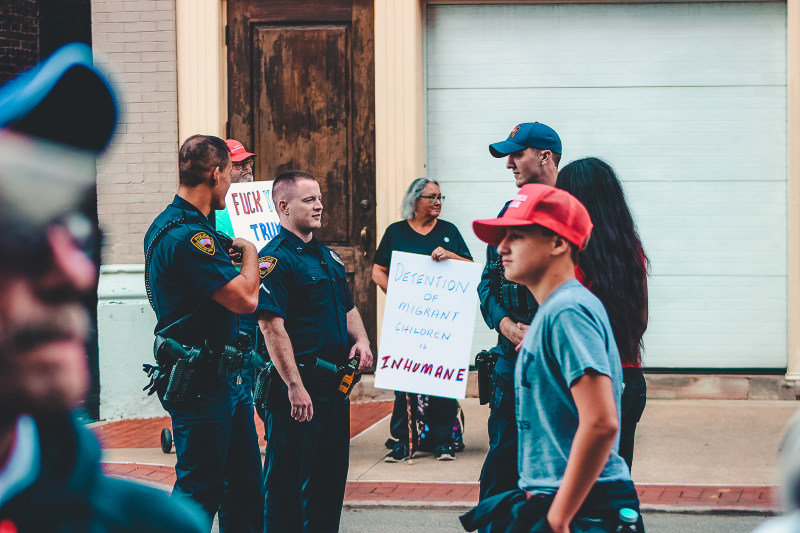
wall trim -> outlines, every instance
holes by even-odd
[[[176,0],[177,77],[178,81],[178,126],[179,146],[189,136],[201,133],[226,138],[225,126],[227,119],[227,51],[225,40],[226,1],[217,0]]]

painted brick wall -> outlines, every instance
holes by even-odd
[[[143,263],[143,237],[152,220],[170,202],[177,188],[177,152],[178,148],[175,0],[92,0],[92,38],[98,63],[104,64],[114,76],[122,104],[121,122],[110,151],[98,164],[98,212],[106,237],[103,258],[104,265]]]
[[[0,83],[5,82],[19,72],[35,64],[39,58],[39,11],[38,0],[1,0],[0,5]]]

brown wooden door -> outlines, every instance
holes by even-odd
[[[324,207],[322,228],[314,234],[342,256],[356,304],[364,320],[372,345],[376,349],[376,292],[371,280],[372,257],[375,247],[375,176],[373,0],[228,0],[228,82],[229,136],[243,142],[247,149],[258,154],[254,170],[255,180],[270,180],[283,171],[297,169],[312,173],[320,183]]]

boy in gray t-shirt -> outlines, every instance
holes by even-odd
[[[515,372],[516,414],[518,431],[520,486],[530,500],[542,501],[542,513],[546,513],[543,531],[567,532],[575,517],[598,517],[613,527],[619,507],[639,507],[627,465],[618,454],[619,405],[622,389],[620,358],[606,312],[600,301],[575,279],[574,270],[578,253],[589,237],[593,225],[583,205],[569,193],[542,184],[530,184],[522,187],[501,218],[474,221],[473,227],[477,237],[498,248],[508,280],[526,285],[540,305],[539,309],[521,344]]]

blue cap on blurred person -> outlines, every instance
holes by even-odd
[[[562,153],[562,146],[561,141],[558,135],[553,129],[546,125],[538,122],[531,123],[523,123],[516,126],[511,132],[506,140],[489,145],[489,150],[492,156],[496,158],[500,158],[529,147],[544,150],[548,150],[560,154]]]
[[[4,227],[15,226],[18,231],[35,227],[54,217],[73,209],[83,201],[96,182],[96,158],[108,145],[117,122],[117,103],[108,79],[93,63],[91,47],[81,43],[72,43],[61,48],[48,58],[0,87],[0,222]]]
[[[36,137],[79,148],[99,152],[107,146],[113,132],[117,118],[117,104],[106,76],[94,66],[90,47],[82,43],[72,43],[61,48],[45,60],[0,87],[0,128],[12,130],[28,136]]]

